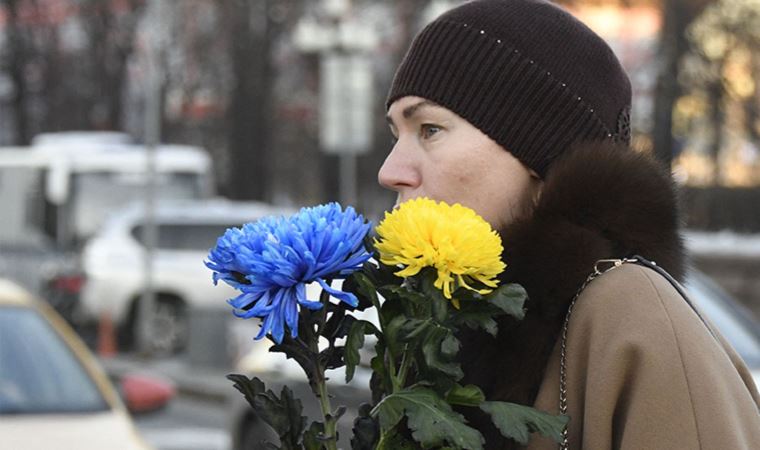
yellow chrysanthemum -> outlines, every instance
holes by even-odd
[[[474,279],[491,288],[498,286],[495,278],[507,266],[501,261],[502,245],[500,238],[487,222],[471,209],[458,204],[450,205],[425,198],[419,198],[405,202],[392,212],[388,212],[376,229],[379,239],[374,241],[383,264],[404,267],[395,274],[402,277],[413,276],[426,267],[434,267],[437,271],[437,278],[434,285],[458,307],[458,301],[452,298],[452,292],[459,286],[485,294],[493,289],[474,289],[467,284]]]

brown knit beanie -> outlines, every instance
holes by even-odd
[[[610,48],[600,37],[562,8],[544,0],[475,0],[448,11],[429,24],[417,35],[396,73],[386,103],[386,109],[401,96],[414,95],[428,99],[458,114],[487,135],[540,175],[545,176],[553,160],[578,141],[610,139],[619,142],[630,143],[630,120],[631,86],[627,75]]]

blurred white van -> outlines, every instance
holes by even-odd
[[[31,147],[0,147],[0,207],[4,213],[0,217],[0,275],[13,279],[33,292],[55,300],[57,310],[71,321],[68,311],[78,295],[79,251],[82,245],[101,225],[108,214],[145,197],[149,178],[146,172],[150,160],[145,146],[130,143],[129,137],[122,133],[72,132],[44,134],[36,136]],[[155,191],[157,199],[209,199],[213,193],[212,160],[203,148],[178,145],[159,145],[155,153]],[[47,291],[53,285],[67,286],[65,290]]]
[[[148,340],[157,352],[179,351],[186,344],[188,315],[189,308],[230,308],[226,300],[237,295],[235,291],[224,283],[214,286],[212,282],[212,273],[203,263],[209,251],[226,229],[259,219],[264,216],[291,214],[291,210],[256,202],[241,202],[222,199],[214,200],[161,202],[156,207],[157,245],[153,255],[153,285],[156,298],[154,310],[149,314],[153,323],[146,327],[151,333]],[[135,204],[112,216],[101,230],[88,241],[83,250],[82,263],[85,280],[81,296],[80,313],[91,319],[97,319],[106,313],[118,327],[120,346],[127,350],[133,343],[139,329],[137,318],[138,303],[145,290],[145,247],[143,243],[143,229],[145,222],[145,211],[142,204]]]

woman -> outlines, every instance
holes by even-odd
[[[502,233],[507,267],[502,280],[520,283],[528,290],[527,314],[523,322],[502,321],[497,339],[478,332],[463,332],[462,364],[466,374],[463,382],[481,385],[489,399],[536,405],[540,410],[570,415],[566,441],[569,448],[610,449],[739,449],[760,446],[760,397],[744,364],[731,347],[687,301],[659,267],[680,281],[685,267],[672,177],[650,157],[628,149],[631,87],[627,76],[609,47],[589,29],[560,8],[542,0],[480,0],[455,8],[433,21],[416,37],[396,74],[387,101],[389,127],[397,141],[378,174],[380,184],[397,192],[399,203],[420,195],[472,207]],[[488,418],[470,413],[468,420],[484,433],[488,448],[512,448],[515,443],[501,437]],[[555,444],[534,434],[529,449],[557,448]],[[634,254],[655,262],[657,266],[628,261]]]

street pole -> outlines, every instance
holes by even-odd
[[[161,126],[161,97],[163,80],[162,59],[163,42],[162,35],[164,26],[163,19],[168,16],[164,15],[165,0],[153,0],[149,5],[148,10],[150,23],[146,40],[146,54],[147,76],[145,93],[144,140],[146,158],[145,210],[142,237],[144,248],[144,283],[143,292],[139,302],[136,317],[138,325],[137,346],[141,354],[148,356],[154,351],[152,341],[156,301],[154,281],[154,251],[157,244],[158,234],[155,217],[156,202],[157,148],[160,142]]]
[[[321,20],[311,17],[303,18],[296,28],[294,40],[296,47],[304,52],[320,55],[320,148],[329,155],[337,155],[339,163],[338,188],[339,200],[344,205],[358,206],[358,156],[370,150],[372,130],[371,105],[373,95],[372,70],[368,55],[377,45],[377,35],[371,27],[351,17],[351,0],[322,0],[321,8],[327,17]]]

